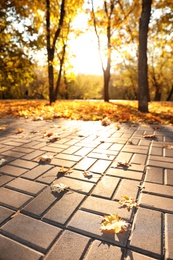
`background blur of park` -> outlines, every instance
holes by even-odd
[[[53,70],[53,81],[56,99],[104,99],[104,74],[110,69],[111,76],[109,82],[109,99],[138,100],[138,65],[139,23],[142,7],[142,1],[136,0],[95,0],[91,1],[77,0],[35,0],[31,1],[1,0],[0,9],[0,99],[50,99],[50,79],[48,75],[48,68]],[[173,101],[173,0],[153,0],[148,33],[148,78],[150,101]],[[28,90],[28,96],[25,95]]]

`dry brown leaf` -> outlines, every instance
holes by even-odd
[[[71,168],[65,169],[63,165],[58,172],[59,173],[65,174],[68,173],[72,172],[72,169]]]
[[[130,229],[130,224],[126,222],[122,219],[116,214],[110,214],[112,215],[104,216],[103,219],[102,224],[100,228],[100,229],[102,232],[111,233],[120,233],[126,231]]]
[[[126,167],[128,167],[132,165],[126,161],[118,161],[117,164],[117,166]]]
[[[170,145],[168,144],[164,146],[166,149],[173,149],[173,145]]]
[[[58,135],[54,135],[48,138],[49,142],[54,142],[60,140],[62,138]]]
[[[16,129],[17,133],[22,133],[24,130],[22,128],[18,128]]]
[[[84,171],[83,174],[84,176],[88,178],[92,178],[93,176],[93,174],[92,173],[88,171]]]
[[[50,187],[52,192],[56,192],[59,193],[64,191],[70,188],[70,187],[62,183],[53,183]]]
[[[138,206],[138,205],[134,199],[135,198],[130,197],[126,195],[124,195],[123,197],[122,195],[121,201],[120,199],[119,204],[121,204],[123,206],[127,207],[128,211],[131,211],[129,210],[133,208],[133,207],[137,208]]]
[[[15,217],[20,213],[20,210],[16,211],[10,218],[14,218]]]
[[[0,126],[0,131],[5,131],[6,129],[6,127],[4,126]]]
[[[49,137],[53,136],[53,132],[48,132],[44,131],[43,136],[44,137]]]
[[[43,119],[43,117],[39,116],[35,117],[33,117],[33,121],[42,121]]]
[[[52,156],[43,155],[39,157],[39,161],[42,162],[50,162],[53,158],[53,156]]]
[[[156,135],[154,134],[144,134],[143,137],[146,138],[151,139],[155,139],[156,137]]]
[[[102,119],[102,124],[103,126],[107,126],[111,124],[111,122],[109,118],[107,117],[106,117]]]

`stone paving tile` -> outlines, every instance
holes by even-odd
[[[146,193],[158,195],[162,196],[161,195],[168,197],[172,197],[173,199],[173,187],[165,185],[163,185],[152,183],[145,182],[143,192]]]
[[[72,146],[64,150],[63,153],[68,154],[72,154],[76,152],[80,149],[82,149],[78,146],[74,146],[76,145]]]
[[[120,180],[121,179],[109,176],[103,176],[100,180],[97,185],[94,189],[92,193],[94,195],[102,197],[106,197],[111,199],[115,190],[117,187]]]
[[[60,159],[62,159],[72,161],[77,162],[81,160],[81,157],[76,155],[66,154],[62,153],[57,155],[56,154],[55,158]]]
[[[94,240],[89,249],[84,259],[87,260],[93,260],[93,259],[97,260],[101,260],[110,259],[108,260],[122,259],[122,254],[123,250],[119,247],[113,245],[107,244],[97,240]]]
[[[166,259],[173,259],[173,246],[172,248],[173,242],[173,224],[172,226],[173,220],[173,214],[165,214],[165,247],[166,255]]]
[[[124,146],[122,150],[124,152],[130,152],[140,154],[146,154],[144,155],[148,154],[148,151],[150,149],[145,147],[147,146],[140,146],[127,144],[127,145]]]
[[[1,187],[0,190],[0,204],[3,205],[7,206],[13,209],[18,209],[25,205],[28,202],[32,199],[32,197],[28,195],[15,191],[5,188]]]
[[[88,172],[92,173],[92,177],[90,177],[84,176],[84,171],[83,171],[73,169],[71,170],[73,171],[66,175],[68,178],[77,179],[88,182],[96,183],[101,177],[101,175],[99,174],[94,173],[90,171]]]
[[[89,158],[93,158],[106,160],[110,160],[111,161],[115,158],[116,154],[112,155],[108,152],[110,151],[105,152],[107,153],[102,153],[92,152],[89,154],[88,155]]]
[[[7,175],[0,175],[0,186],[2,186],[7,183],[14,179],[15,178]]]
[[[44,215],[43,219],[52,224],[52,223],[54,224],[58,223],[62,225],[64,225],[68,220],[73,213],[82,201],[83,200],[85,196],[81,194],[74,192],[70,192],[70,191],[66,193],[65,193],[60,200],[56,202],[48,212]]]
[[[9,188],[13,188],[12,189],[26,193],[30,195],[36,196],[38,193],[46,187],[45,185],[40,183],[29,180],[28,180],[21,178],[15,178],[17,179],[13,180],[7,184],[5,186]]]
[[[135,199],[137,198],[137,196],[139,189],[140,182],[138,181],[124,179],[123,178],[119,184],[118,189],[117,189],[113,198],[113,199],[120,200],[122,196],[126,195],[131,197]]]
[[[14,214],[14,211],[10,209],[0,206],[0,225],[11,216]]]
[[[84,171],[89,169],[96,161],[96,159],[90,158],[85,158],[83,159],[78,163],[74,166],[74,168],[80,170],[84,170]]]
[[[32,160],[38,157],[39,156],[43,155],[44,152],[42,151],[35,151],[33,152],[23,156],[22,159],[28,160]]]
[[[17,260],[38,260],[42,258],[43,256],[43,254],[34,250],[19,243],[11,239],[4,236],[0,235],[0,251],[2,258],[0,259],[5,260],[12,260],[10,259]]]
[[[40,218],[43,214],[55,201],[60,199],[62,195],[58,193],[57,194],[53,194],[51,191],[50,187],[45,188],[40,194],[25,206],[23,210],[22,208],[22,212],[24,212],[28,214],[30,214],[38,218]]]
[[[95,238],[101,240],[105,242],[109,242],[113,244],[122,246],[126,246],[127,242],[127,237],[128,239],[129,232],[126,232],[118,234],[103,233],[98,229],[100,228],[102,219],[101,216],[91,213],[79,210],[80,211],[77,211],[71,220],[68,225],[68,227],[70,230],[79,232],[84,235],[91,236],[89,237]]]
[[[121,209],[120,205],[117,201],[109,200],[102,198],[95,197],[93,196],[89,196],[82,204],[80,208],[80,209],[93,213],[101,215],[115,214],[116,213],[121,217],[129,221],[132,213],[127,210],[128,209],[122,208]]]
[[[104,173],[111,163],[110,161],[106,160],[104,160],[98,159],[90,169],[93,173],[94,172],[102,174]]]
[[[37,166],[38,164],[39,163],[32,162],[27,160],[17,159],[13,161],[12,160],[11,164],[17,166],[29,169],[31,169]]]
[[[130,170],[122,169],[113,168],[109,168],[106,173],[108,175],[119,177],[124,178],[139,180],[142,180],[143,174],[143,172],[134,171]]]
[[[171,198],[167,198],[159,196],[152,195],[143,193],[141,197],[140,198],[140,205],[148,208],[152,208],[156,210],[161,210],[163,212],[173,212],[173,205],[172,200]]]
[[[86,156],[89,152],[93,150],[93,148],[87,147],[82,147],[81,149],[75,152],[75,155],[82,156],[82,157]]]
[[[81,257],[89,241],[89,238],[86,237],[76,233],[66,230],[59,238],[49,252],[46,257],[45,260],[53,260],[57,259],[66,260],[76,260],[81,259]]]
[[[41,164],[37,166],[33,169],[28,171],[21,176],[32,180],[33,180],[37,178],[44,173],[51,169],[53,167],[50,165],[41,165]]]
[[[13,176],[17,176],[16,177],[21,175],[26,172],[26,169],[20,168],[16,166],[9,165],[5,165],[1,167],[0,168],[0,172],[8,174]]]
[[[134,259],[139,260],[153,260],[156,259],[149,256],[143,255],[145,254],[140,254],[136,252],[129,250],[128,250],[126,255],[125,260],[132,260],[132,259],[136,260]]]
[[[165,184],[168,185],[173,185],[173,170],[169,169],[166,169],[165,172]]]
[[[16,240],[17,241],[29,246],[36,250],[41,251],[39,252],[45,253],[49,248],[56,238],[59,233],[60,233],[61,229],[48,224],[43,222],[24,215],[22,214],[18,214],[18,215],[2,226],[2,234],[7,235],[11,238]]]
[[[25,155],[25,153],[15,151],[11,150],[10,150],[3,152],[1,150],[1,154],[4,156],[7,156],[17,158],[19,158]]]
[[[131,163],[133,163],[145,165],[146,164],[147,156],[148,155],[138,154],[134,154],[133,159],[132,157]]]
[[[56,166],[52,168],[41,175],[36,179],[39,183],[40,182],[47,184],[51,184],[56,178],[57,180],[58,171],[59,171],[61,167],[58,167]]]
[[[63,166],[68,168],[69,166],[70,168],[74,166],[76,162],[75,161],[71,161],[60,159],[58,159],[54,157],[51,161],[51,164],[59,166]]]
[[[156,165],[159,167],[167,168],[171,168],[171,170],[173,166],[172,162],[172,158],[160,156],[156,156],[150,155],[149,156],[148,160],[147,165],[151,166],[155,166]]]
[[[142,252],[144,251],[149,252],[150,252],[151,256],[155,256],[161,258],[162,254],[163,254],[162,247],[162,231],[163,233],[162,226],[162,221],[161,212],[159,212],[152,210],[147,209],[139,208],[137,213],[136,216],[134,229],[132,232],[132,236],[130,242],[130,248],[136,248]]]
[[[66,177],[61,177],[54,181],[55,185],[57,183],[62,183],[68,186],[71,190],[80,192],[89,194],[92,188],[93,188],[95,184],[87,181],[83,181],[70,178]]]
[[[158,183],[163,184],[164,178],[164,172],[162,168],[155,167],[149,166],[151,167],[147,166],[146,169],[146,175],[145,179],[147,182]]]

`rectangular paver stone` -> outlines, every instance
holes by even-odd
[[[138,181],[123,179],[119,184],[118,188],[115,193],[114,198],[114,199],[119,200],[120,200],[122,196],[126,195],[135,199],[136,199],[139,188],[138,185],[141,183]]]
[[[100,160],[97,160],[91,168],[90,170],[94,172],[102,174],[103,173],[104,173],[111,163],[111,162],[107,160],[103,160],[99,159]]]
[[[4,236],[0,235],[0,256],[2,260],[11,260],[9,259],[18,260],[40,260],[43,255],[43,254],[21,244],[11,239]]]
[[[145,192],[148,193],[153,194],[164,195],[169,197],[173,197],[173,187],[171,186],[157,184],[145,182],[144,187],[146,188],[142,191],[145,193]]]
[[[146,176],[145,178],[147,182],[158,183],[162,184],[163,182],[164,177],[164,173],[162,168],[154,167],[150,166],[152,167],[147,167],[146,170]]]
[[[171,214],[166,214],[165,217],[165,243],[166,255],[166,259],[173,259],[173,245],[172,247],[173,243],[173,215]]]
[[[83,199],[84,199],[84,195],[78,193],[72,192],[74,193],[69,192],[67,193],[65,193],[62,198],[57,201],[49,211],[45,214],[43,219],[44,219],[50,222],[51,223],[58,223],[65,224],[65,223],[76,209]]]
[[[26,169],[21,168],[10,165],[5,165],[0,168],[0,172],[8,174],[14,176],[19,176],[26,172]]]
[[[57,241],[51,249],[47,256],[46,256],[45,260],[53,260],[57,259],[66,260],[76,260],[81,259],[81,257],[86,247],[88,242],[89,242],[89,238],[86,237],[75,233],[70,231],[65,231]]]
[[[135,225],[134,226],[134,230],[132,231],[132,235],[130,243],[130,247],[138,248],[139,249],[148,251],[154,255],[158,256],[156,257],[161,257],[162,253],[162,236],[161,234],[163,233],[161,219],[161,212],[159,212],[152,210],[141,208],[139,208],[136,216],[134,221]]]
[[[141,180],[143,176],[143,172],[134,171],[130,170],[121,169],[113,168],[109,168],[106,173],[108,175],[114,176],[122,178],[126,178],[130,179]]]
[[[33,215],[37,217],[41,217],[42,214],[58,199],[61,198],[61,194],[57,193],[56,195],[52,193],[50,187],[48,187],[44,190],[35,198],[29,203],[27,204],[23,210],[23,211]]]
[[[163,212],[172,212],[173,210],[173,205],[172,200],[173,199],[169,198],[158,196],[148,194],[144,194],[144,192],[140,198],[140,205],[144,205],[143,206],[155,209],[158,209],[162,211]]]
[[[0,204],[8,206],[14,209],[18,209],[22,207],[24,205],[30,200],[32,199],[32,197],[28,195],[12,190],[5,188],[0,188]]]
[[[61,229],[40,221],[24,215],[23,214],[19,214],[19,215],[12,219],[3,226],[2,227],[2,233],[9,236],[10,237],[15,240],[31,247],[39,251],[44,253],[46,252],[61,230]]]
[[[23,174],[23,177],[33,180],[37,178],[41,175],[53,167],[50,165],[38,165],[40,166],[36,166],[34,169],[30,170]]]
[[[12,215],[14,214],[14,211],[4,207],[0,206],[0,225]]]
[[[37,166],[39,164],[31,161],[19,159],[16,160],[12,161],[11,164],[17,166],[29,169],[31,169]]]
[[[119,178],[108,176],[103,176],[99,182],[94,189],[92,193],[92,194],[97,196],[111,198],[114,192],[117,187],[120,180]]]
[[[110,234],[104,233],[102,233],[100,229],[99,229],[101,225],[102,217],[98,215],[83,211],[79,210],[80,211],[77,211],[68,225],[68,228],[74,231],[76,231],[82,233],[82,234],[91,236],[91,237],[99,239],[105,242],[110,242],[110,243],[119,245],[124,246],[127,244],[127,238],[129,234],[129,232],[125,232],[118,234],[113,234],[113,236],[110,236]]]
[[[98,214],[101,215],[114,214],[116,213],[121,217],[129,221],[131,217],[131,212],[124,208],[120,208],[120,204],[118,202],[111,200],[100,198],[93,196],[89,196],[82,204],[80,208],[80,209],[88,211],[92,213]]]
[[[85,158],[83,159],[73,167],[76,169],[81,170],[87,170],[95,163],[96,159],[90,158]]]
[[[86,256],[85,255],[85,260],[91,260],[96,259],[101,260],[110,259],[108,260],[122,259],[122,249],[119,247],[112,245],[104,243],[102,243],[99,241],[98,240],[94,240],[89,249]]]
[[[13,180],[7,184],[6,183],[6,187],[12,188],[17,190],[20,191],[27,193],[31,195],[37,195],[40,191],[46,187],[45,185],[40,183],[29,180],[28,180],[21,178],[15,178],[17,179]]]

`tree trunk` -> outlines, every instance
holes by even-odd
[[[161,99],[161,92],[160,85],[156,83],[155,84],[156,89],[155,94],[154,101],[160,101]]]
[[[172,87],[167,98],[167,101],[170,101],[173,94],[173,84]]]
[[[148,73],[147,54],[147,46],[148,32],[148,28],[151,12],[151,8],[152,0],[142,0],[142,11],[139,23],[139,48],[138,67],[138,110],[142,112],[148,112],[149,91],[148,82]]]

